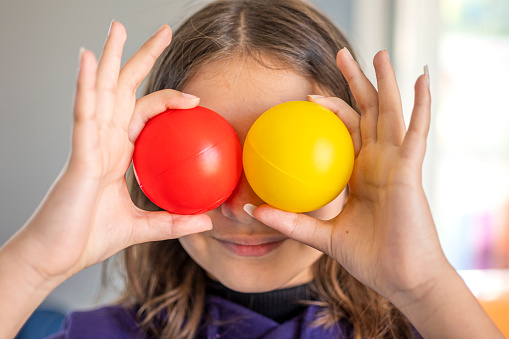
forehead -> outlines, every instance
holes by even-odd
[[[233,59],[226,62],[217,62],[203,66],[198,70],[194,76],[187,81],[182,91],[201,97],[200,105],[212,109],[221,115],[233,125],[242,141],[248,129],[260,115],[268,109],[282,102],[298,100],[307,100],[307,94],[318,94],[318,88],[309,80],[290,69],[280,69],[269,68],[253,60],[245,59]]]

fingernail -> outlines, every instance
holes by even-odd
[[[243,208],[246,213],[252,217],[254,217],[254,213],[257,207],[254,205],[247,203],[249,204],[245,204]]]
[[[353,60],[353,57],[350,51],[345,47],[342,49],[344,49],[349,57]]]
[[[424,68],[424,74],[426,77],[427,82],[428,86],[429,89],[430,86],[430,80],[429,73],[429,69],[428,65],[425,65]]]
[[[156,35],[164,29],[167,25],[166,23],[164,24],[158,29],[154,35]]]
[[[390,56],[388,50],[389,49],[384,49],[384,50],[389,61],[390,61]]]
[[[83,53],[84,53],[85,49],[84,47],[80,47],[79,52],[78,68],[80,67]]]
[[[191,100],[196,100],[200,98],[191,94],[186,93],[182,93],[183,96]]]
[[[116,20],[112,20],[109,27],[108,32],[108,37],[110,34],[112,26],[115,21]]]
[[[307,95],[308,99],[316,99],[325,98],[325,96],[321,95],[308,95],[308,97]]]

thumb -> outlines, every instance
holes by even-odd
[[[128,136],[130,141],[134,144],[145,125],[151,118],[169,109],[189,109],[198,105],[200,98],[195,96],[170,89],[164,89],[149,94],[138,99],[136,102],[135,108],[128,127]]]
[[[182,215],[174,214],[164,211],[153,212],[151,211],[144,211],[140,209],[139,212],[138,222],[133,226],[133,235],[131,241],[135,244],[153,241],[158,241],[178,238],[184,236],[196,233],[207,231],[212,229],[212,223],[210,217],[204,214],[194,215]]]
[[[262,205],[256,208],[254,205],[248,204],[243,208],[256,219],[266,225],[278,231],[295,240],[308,245],[331,256],[331,241],[333,225],[330,221],[323,221],[304,214],[298,214],[277,209],[269,205]]]

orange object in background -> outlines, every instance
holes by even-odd
[[[509,270],[486,269],[488,270],[473,270],[459,271],[465,282],[490,317],[506,337],[509,338]]]
[[[507,338],[509,338],[509,291],[500,294],[496,298],[483,300],[482,297],[477,297],[482,306],[498,327]]]

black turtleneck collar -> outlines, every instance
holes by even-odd
[[[223,285],[219,282],[207,278],[207,293],[218,296],[241,305],[265,316],[279,323],[282,323],[296,316],[306,308],[306,306],[298,302],[304,300],[311,300],[311,293],[309,292],[308,285],[302,285],[294,287],[261,293],[243,293],[232,290]]]

